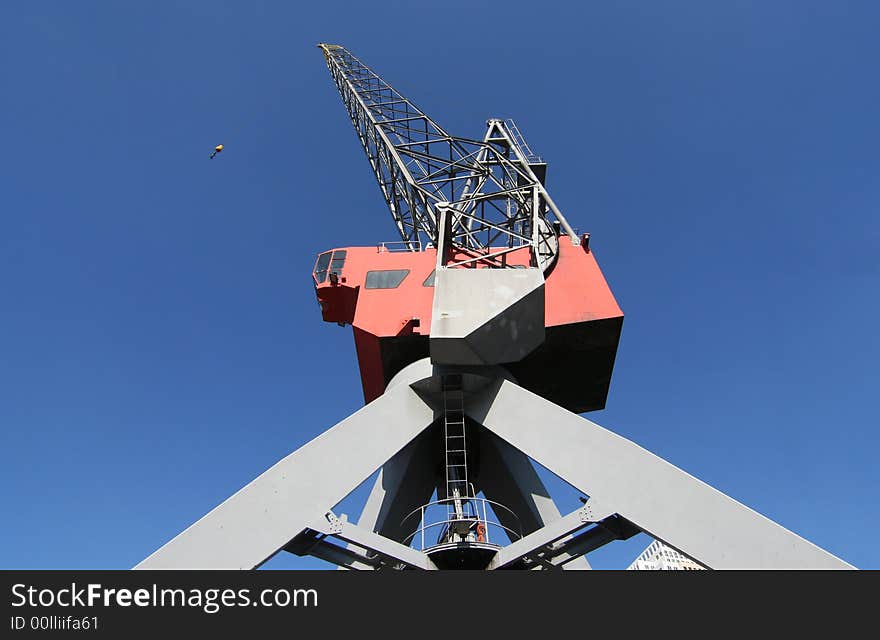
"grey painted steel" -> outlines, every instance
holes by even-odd
[[[586,526],[591,527],[574,535],[567,535],[551,543],[528,552],[521,554],[549,569],[562,569],[577,568],[576,564],[588,553],[615,540],[624,540],[642,531],[636,526],[616,515],[599,520],[596,512],[587,505],[569,518],[573,532]],[[513,562],[509,558],[511,551],[507,550],[507,558],[496,559],[496,564]],[[543,542],[536,534],[535,542]],[[556,538],[556,534],[547,536]]]
[[[620,538],[616,533],[600,525],[592,528],[565,541],[561,541],[554,544],[552,549],[541,556],[548,559],[552,566],[565,569],[568,565],[588,553]]]
[[[408,385],[400,384],[283,459],[137,565],[136,569],[172,569],[193,568],[216,569],[248,569],[258,567],[313,521],[332,508],[384,463],[432,423],[435,413]]]
[[[852,566],[635,444],[508,381],[497,381],[492,388],[473,400],[466,410],[472,418],[576,488],[605,505],[613,506],[616,512],[643,530],[708,567],[719,569],[848,569]]]
[[[316,521],[310,528],[335,537],[381,555],[413,568],[425,570],[436,570],[436,566],[427,555],[422,552],[348,522],[345,516],[338,517],[330,511],[322,521]]]
[[[452,269],[438,266],[436,270],[430,337],[431,361],[437,364],[470,365],[487,365],[519,361],[539,346],[545,340],[545,322],[544,277],[541,269]]]
[[[500,569],[531,555],[545,547],[573,533],[586,526],[591,522],[584,509],[580,509],[565,516],[547,524],[543,527],[500,549],[489,565],[488,569]]]
[[[370,494],[358,520],[358,526],[374,532],[396,541],[401,542],[418,528],[418,522],[402,522],[405,516],[414,509],[430,500],[436,482],[432,454],[432,445],[437,445],[427,432],[423,433],[383,465],[375,481]],[[350,543],[347,548],[355,552],[365,552],[365,550]]]
[[[498,368],[470,369],[464,378],[469,391],[465,412],[485,428],[489,469],[503,470],[481,478],[482,490],[526,503],[523,515],[535,529],[526,538],[501,549],[491,565],[498,569],[524,557],[549,568],[557,568],[612,540],[629,537],[640,529],[710,568],[823,569],[854,567],[629,441],[498,376]],[[330,509],[384,463],[388,465],[388,483],[377,485],[363,519],[374,528],[392,527],[392,513],[431,487],[426,452],[430,452],[430,437],[415,440],[436,420],[435,379],[442,370],[425,359],[408,366],[392,380],[385,394],[279,462],[135,567],[139,569],[256,568],[283,547],[353,568],[404,565],[425,569],[436,568],[425,554],[384,536],[331,515]],[[526,455],[590,497],[585,507],[561,519]],[[321,539],[330,534],[352,545],[344,550]],[[421,474],[420,489],[407,495],[409,480]],[[357,553],[355,545],[379,554],[375,559]],[[497,489],[508,478],[515,490]],[[597,525],[572,537],[586,522]],[[310,546],[308,535],[316,535],[314,546]]]
[[[531,534],[547,524],[553,523],[561,518],[560,512],[527,456],[483,427],[480,431],[480,473],[478,479],[478,486],[488,498],[509,507],[518,517],[524,535]],[[585,557],[580,557],[564,567],[570,570],[587,570],[591,568]],[[502,525],[513,528],[515,524],[507,513],[502,510],[497,516]]]
[[[426,431],[383,465],[376,480],[358,521],[358,526],[399,542],[411,535],[418,525],[417,521],[400,524],[405,516],[430,500],[436,483],[435,464],[437,442]]]
[[[559,519],[561,515],[527,456],[485,429],[481,429],[480,454],[480,473],[478,477],[478,485],[487,497],[509,507],[518,517],[525,536],[550,522]],[[497,514],[505,525],[502,514]]]
[[[297,555],[309,555],[338,566],[339,570],[375,570],[374,564],[378,564],[378,560],[369,558],[359,551],[360,547],[349,545],[345,549],[321,539],[315,539],[313,544],[301,552],[291,551]]]

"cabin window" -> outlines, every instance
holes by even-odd
[[[366,276],[365,289],[393,289],[399,286],[409,273],[409,269],[401,269],[397,270],[368,271]]]
[[[347,254],[347,250],[337,250],[335,251],[329,251],[324,253],[319,256],[314,269],[314,276],[316,284],[321,284],[326,280],[329,273],[336,273],[338,277],[341,274]]]
[[[435,276],[435,272],[433,269],[432,271],[423,283],[424,288],[425,287],[434,287]]]
[[[314,271],[314,275],[316,283],[320,284],[326,279],[327,273],[327,269],[331,260],[332,252],[327,252],[320,255],[317,260]]]
[[[329,269],[330,274],[335,272],[338,276],[341,274],[343,266],[344,265],[347,253],[346,250],[335,250],[333,254]]]

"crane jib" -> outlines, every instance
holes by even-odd
[[[579,240],[549,195],[543,183],[545,164],[534,154],[513,122],[490,118],[482,141],[453,136],[341,45],[319,44],[329,69],[402,240],[410,252],[426,247],[440,247],[445,266],[475,266],[508,267],[506,257],[510,251],[530,247],[532,265],[547,270],[558,256],[558,233],[566,233],[575,245]]]

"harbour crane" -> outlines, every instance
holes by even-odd
[[[291,453],[141,562],[136,568],[255,568],[281,551],[317,557],[344,568],[361,570],[438,569],[587,569],[589,552],[642,531],[708,568],[853,568],[844,562],[627,439],[579,415],[605,408],[624,316],[597,263],[588,234],[576,234],[545,187],[547,164],[532,151],[514,121],[491,118],[482,140],[452,136],[341,45],[321,43],[320,48],[395,225],[398,239],[367,246],[338,247],[319,253],[311,276],[324,321],[352,327],[366,406]],[[582,493],[581,507],[563,516],[531,461],[535,461]],[[333,511],[347,495],[378,471],[369,496],[356,524]]]

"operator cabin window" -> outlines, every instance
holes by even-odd
[[[367,271],[365,286],[366,289],[393,289],[399,286],[409,273],[409,269],[402,269],[398,270]]]
[[[330,264],[329,272],[332,273],[341,274],[343,268],[347,253],[345,250],[336,250],[333,254],[332,260]]]
[[[319,284],[325,281],[329,273],[334,273],[338,276],[340,275],[344,264],[347,253],[346,250],[337,250],[332,252],[326,252],[320,255],[316,263],[314,271],[315,280]]]
[[[315,280],[319,284],[325,281],[327,275],[327,271],[331,258],[332,252],[327,252],[320,255],[317,261],[314,271]]]

